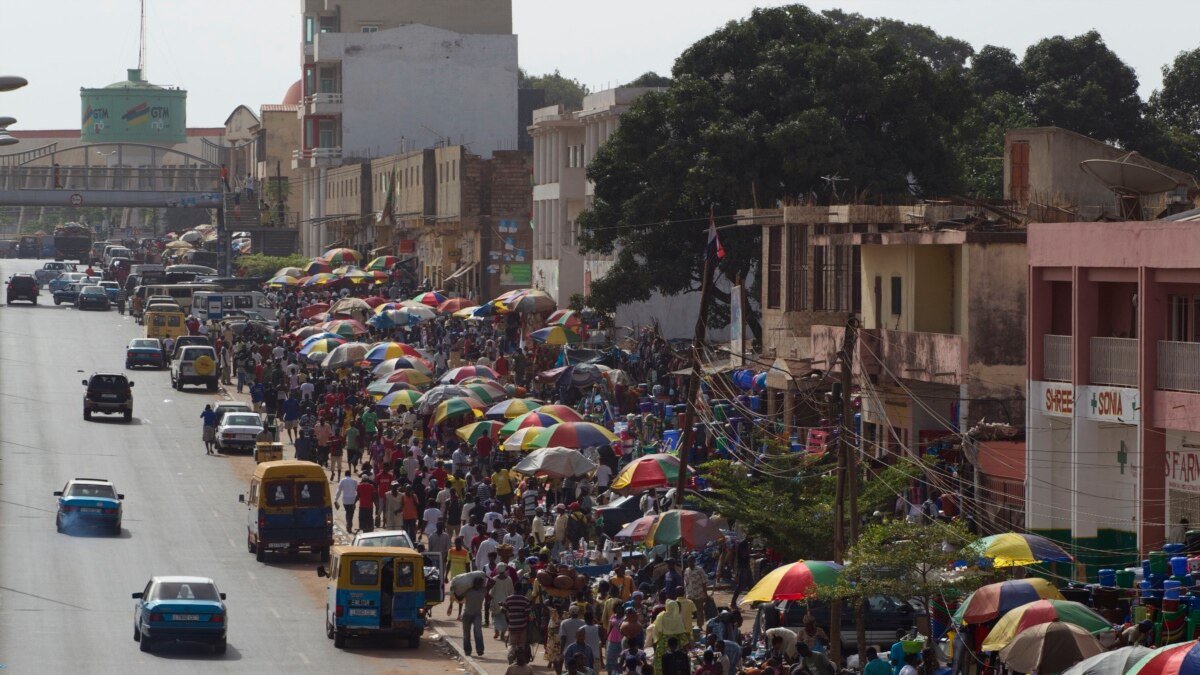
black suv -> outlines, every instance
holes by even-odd
[[[115,414],[119,413],[123,414],[125,421],[132,421],[133,399],[131,389],[134,385],[124,374],[114,373],[94,373],[89,380],[83,380],[83,384],[87,387],[83,404],[83,419],[90,421],[93,413]]]
[[[11,304],[15,300],[26,300],[31,302],[37,304],[39,289],[36,279],[32,275],[26,274],[16,274],[10,277],[7,286],[7,304]]]

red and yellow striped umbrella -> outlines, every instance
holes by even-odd
[[[497,441],[500,427],[503,426],[498,422],[489,420],[472,423],[455,430],[455,434],[460,438],[473,446],[480,438],[486,436],[490,438],[494,441]]]
[[[586,422],[565,422],[545,428],[538,436],[534,443],[536,447],[551,447],[555,446],[579,449],[591,447],[597,447],[609,445],[620,440],[617,436],[607,429],[597,424]],[[535,415],[541,411],[535,411]]]
[[[639,492],[647,489],[671,487],[676,485],[680,463],[676,456],[663,453],[655,453],[635,459],[622,470],[613,481],[610,487],[614,492],[622,493]]]
[[[571,407],[560,404],[550,404],[542,407],[538,409],[540,412],[551,415],[564,422],[580,422],[584,421],[583,417]]]
[[[741,604],[748,604],[754,602],[771,602],[783,600],[803,600],[813,596],[818,586],[829,587],[836,585],[842,566],[832,562],[820,561],[799,561],[777,568],[766,575],[743,597]]]

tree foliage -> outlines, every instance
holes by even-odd
[[[903,519],[889,519],[867,526],[848,552],[846,564],[835,588],[817,588],[823,595],[860,600],[873,596],[889,596],[922,601],[928,607],[931,599],[973,590],[988,579],[976,571],[953,571],[956,564],[973,560],[978,556],[972,547],[976,539],[960,522],[916,523]]]
[[[541,89],[545,91],[545,106],[562,105],[568,110],[579,110],[582,106],[583,97],[590,93],[587,86],[577,80],[561,75],[557,69],[552,73],[533,76],[529,75],[524,69],[519,69],[518,86],[523,89]]]
[[[649,71],[623,86],[628,87],[670,87],[672,80],[669,76],[660,75],[653,71]]]
[[[288,256],[269,256],[262,254],[251,254],[238,257],[235,262],[243,276],[252,277],[269,276],[274,275],[276,271],[285,267],[297,267],[302,268],[309,263],[311,259],[299,254]]]
[[[1150,99],[1150,107],[1155,117],[1162,122],[1188,134],[1200,134],[1200,48],[1180,53],[1170,65],[1166,65],[1162,67],[1163,81],[1162,88],[1154,92]]]
[[[623,115],[619,129],[601,149],[588,171],[596,187],[593,205],[579,217],[582,247],[589,251],[618,254],[612,271],[593,285],[592,306],[605,310],[658,293],[672,295],[699,288],[710,209],[726,224],[737,208],[775,206],[779,201],[829,197],[825,176],[838,174],[842,191],[872,199],[942,194],[958,189],[959,172],[948,140],[966,104],[964,66],[956,57],[970,52],[956,41],[946,41],[922,26],[909,33],[902,24],[837,13],[817,14],[800,5],[757,10],[746,20],[732,22],[690,47],[677,59],[668,91],[644,95]],[[727,255],[718,268],[727,279],[749,278],[761,253],[759,227],[724,230],[721,235]],[[728,295],[717,291],[710,323],[725,323]]]
[[[782,553],[785,560],[808,559],[832,559],[833,508],[835,485],[829,458],[815,460],[806,454],[796,455],[778,455],[769,459],[770,468],[750,469],[744,464],[721,460],[710,461],[704,467],[715,487],[712,502],[717,511],[743,528],[748,535],[758,538],[773,549]],[[889,513],[897,494],[920,469],[912,463],[902,463],[898,466],[883,468],[869,481],[860,481],[859,516],[865,516],[881,508]]]

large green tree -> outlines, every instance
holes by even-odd
[[[732,22],[690,47],[677,59],[668,91],[643,95],[622,118],[620,127],[588,168],[595,185],[595,201],[579,218],[582,245],[587,251],[618,254],[611,272],[592,286],[591,305],[605,310],[658,293],[672,295],[699,288],[710,209],[725,226],[736,209],[810,198],[830,200],[829,177],[837,176],[839,193],[861,199],[897,199],[950,193],[960,187],[956,157],[950,145],[953,129],[967,104],[963,58],[971,51],[926,29],[839,13],[819,14],[799,5],[757,10],[746,20]],[[761,252],[758,226],[723,230],[721,239],[728,253],[718,267],[727,279],[750,278]],[[728,294],[717,288],[709,324],[722,325],[728,320]],[[758,334],[758,326],[751,316],[750,329]]]
[[[1163,82],[1162,88],[1154,92],[1150,99],[1150,106],[1154,116],[1164,123],[1190,134],[1200,134],[1200,48],[1180,53],[1171,64],[1162,67]]]
[[[1102,141],[1120,143],[1133,147],[1142,134],[1144,104],[1138,94],[1138,80],[1134,71],[1109,49],[1098,32],[1091,31],[1072,38],[1057,36],[1046,38],[1029,47],[1021,64],[1029,88],[1026,101],[1027,108],[1038,124],[1060,126]]]
[[[582,106],[582,99],[590,92],[587,86],[575,79],[564,76],[556,69],[553,73],[531,76],[524,69],[520,69],[518,75],[518,87],[524,89],[541,89],[545,91],[545,106],[562,105],[569,110],[579,110]]]

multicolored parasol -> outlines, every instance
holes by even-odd
[[[473,446],[481,437],[485,436],[490,437],[493,441],[497,441],[500,427],[503,426],[498,422],[489,420],[485,421],[475,422],[459,428],[454,432],[457,436],[468,443]]]
[[[484,414],[488,417],[493,417],[511,419],[540,408],[542,405],[539,401],[532,399],[513,398],[500,402],[488,409]]]
[[[420,392],[414,390],[402,389],[387,394],[375,405],[389,409],[406,408],[412,408],[416,406],[421,396]]]
[[[980,552],[981,556],[991,559],[995,567],[1008,567],[1057,562],[1070,563],[1075,560],[1056,543],[1047,538],[1037,535],[1008,532],[982,538],[972,546]]]
[[[762,578],[741,600],[742,604],[757,602],[771,602],[783,600],[804,600],[812,597],[819,586],[830,587],[836,585],[842,566],[832,562],[822,561],[807,561],[801,560],[775,569]]]
[[[615,478],[609,488],[615,492],[622,493],[638,492],[648,489],[670,487],[675,486],[678,479],[679,461],[676,456],[663,453],[655,453],[638,458],[629,463]]]
[[[527,452],[536,449],[533,442],[541,428],[537,427],[527,427],[516,431],[503,442],[502,449],[508,452]]]
[[[596,470],[597,465],[589,460],[576,450],[558,447],[535,449],[514,466],[513,471],[525,475],[562,478],[583,476]]]
[[[703,548],[721,537],[722,533],[717,521],[700,512],[674,509],[661,513],[643,541],[645,547],[680,545],[683,549],[694,550]]]
[[[376,343],[368,353],[364,360],[376,364],[392,359],[404,357],[421,357],[420,352],[415,348],[405,343],[395,342]]]
[[[334,266],[357,265],[360,263],[361,258],[358,252],[352,249],[346,248],[335,248],[327,251],[320,257]]]
[[[418,294],[412,298],[412,300],[434,309],[438,308],[441,304],[447,300],[447,296],[435,291]]]
[[[464,397],[459,397],[443,401],[437,405],[433,412],[432,421],[435,424],[439,424],[449,419],[467,415],[478,416],[482,414],[479,409],[483,405],[476,400]]]
[[[1032,626],[1053,621],[1064,621],[1084,628],[1093,634],[1097,634],[1112,630],[1112,625],[1104,617],[1081,603],[1064,600],[1048,600],[1042,599],[1019,606],[1005,613],[997,622],[985,639],[982,647],[982,651],[998,651],[1010,644],[1017,634]]]
[[[1126,675],[1200,675],[1200,641],[1194,640],[1187,642],[1167,645],[1153,650],[1136,663],[1132,668],[1126,671]]]
[[[539,409],[517,416],[505,424],[501,431],[502,435],[512,434],[521,429],[530,428],[543,428],[552,426],[561,423],[561,420],[555,416],[543,412]]]
[[[498,374],[488,366],[470,365],[451,369],[440,378],[440,382],[444,384],[456,384],[467,378],[480,376],[495,380],[499,378]]]
[[[1039,578],[1030,578],[993,583],[983,586],[967,596],[951,618],[955,624],[980,624],[997,618],[1016,607],[1041,599],[1064,600],[1063,596],[1049,581]]]
[[[348,319],[343,319],[326,322],[322,327],[327,331],[349,339],[366,334],[368,330],[362,323],[356,320]]]
[[[561,326],[551,326],[531,332],[530,336],[534,341],[543,344],[554,346],[558,346],[572,344],[577,344],[582,342],[582,338],[579,334],[568,328]]]
[[[535,443],[535,447],[545,447],[558,446],[579,449],[593,447],[607,446],[619,440],[617,436],[607,429],[597,424],[586,422],[566,422],[547,427],[539,434]]]
[[[571,407],[560,404],[550,404],[537,409],[542,413],[551,415],[563,422],[580,422],[584,421],[583,417]]]
[[[395,256],[380,256],[371,260],[364,269],[371,271],[386,271],[390,269],[400,262],[399,258]]]
[[[431,380],[427,375],[416,369],[398,369],[387,375],[386,381],[392,383],[403,382],[417,387],[421,387],[430,384]]]

